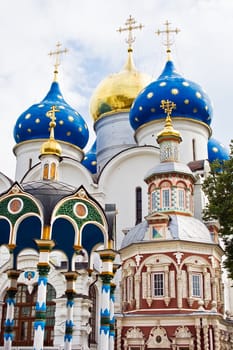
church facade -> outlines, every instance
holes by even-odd
[[[90,111],[93,119],[96,138],[88,152],[83,151],[89,139],[88,126],[82,116],[67,103],[63,96],[58,80],[58,59],[55,65],[54,78],[48,92],[43,100],[31,106],[17,118],[14,129],[16,166],[15,180],[0,173],[0,304],[1,326],[0,349],[11,349],[144,350],[148,349],[207,350],[233,349],[233,325],[231,315],[233,311],[231,284],[222,268],[224,252],[220,242],[217,222],[202,222],[202,211],[207,201],[202,191],[202,183],[208,175],[209,165],[215,159],[226,160],[230,155],[222,144],[213,138],[211,129],[212,105],[206,92],[196,83],[187,79],[177,72],[171,54],[170,43],[167,39],[167,58],[161,74],[154,80],[136,69],[133,58],[133,29],[141,29],[130,15],[125,28],[119,28],[129,32],[126,63],[120,71],[105,78],[96,88],[90,102]],[[166,29],[157,33],[169,36],[178,32],[165,22]],[[55,53],[57,57],[64,52],[58,43]]]

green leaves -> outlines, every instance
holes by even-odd
[[[225,267],[228,269],[230,277],[233,277],[233,141],[231,141],[230,148],[231,152],[230,155],[230,159],[222,162],[216,161],[211,165],[211,172],[208,178],[204,182],[203,186],[203,190],[206,195],[208,199],[208,203],[203,213],[203,219],[207,221],[215,219],[219,221],[220,227],[220,234],[225,244],[225,249],[226,259],[224,263]]]

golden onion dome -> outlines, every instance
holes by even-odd
[[[60,157],[62,152],[62,149],[59,143],[54,139],[50,138],[42,144],[41,149],[41,155],[56,155]]]
[[[132,54],[132,50],[130,47],[128,50],[128,55],[126,63],[121,71],[117,73],[112,74],[105,78],[97,87],[91,99],[90,104],[90,112],[93,118],[94,122],[101,118],[115,113],[122,112],[129,112],[129,111],[134,100],[142,89],[146,86],[151,82],[151,78],[147,75],[142,73],[137,70],[134,64]]]

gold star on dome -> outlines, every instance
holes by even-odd
[[[163,24],[165,25],[165,29],[163,30],[158,29],[156,33],[157,35],[164,34],[165,36],[165,40],[164,45],[168,48],[166,49],[167,55],[168,60],[170,60],[171,47],[174,41],[172,36],[171,38],[171,34],[173,33],[177,34],[181,31],[178,28],[172,29],[169,27],[171,23],[167,21]]]
[[[128,19],[127,19],[125,23],[125,27],[120,27],[120,28],[116,30],[120,33],[124,31],[129,31],[127,40],[126,38],[126,42],[129,46],[128,47],[128,51],[132,51],[132,45],[135,41],[135,37],[133,37],[132,32],[132,31],[136,29],[140,29],[140,30],[145,26],[141,24],[137,25],[135,19],[130,15]]]

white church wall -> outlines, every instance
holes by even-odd
[[[138,186],[142,188],[142,221],[148,210],[147,186],[144,181],[144,177],[148,169],[152,168],[158,162],[159,155],[158,150],[154,147],[148,146],[146,147],[139,147],[128,150],[115,157],[104,169],[99,180],[99,187],[105,194],[105,203],[115,203],[117,211],[116,222],[116,230],[117,234],[116,241],[116,248],[119,249],[124,235],[121,231],[135,226],[136,216],[136,198],[135,191]]]

